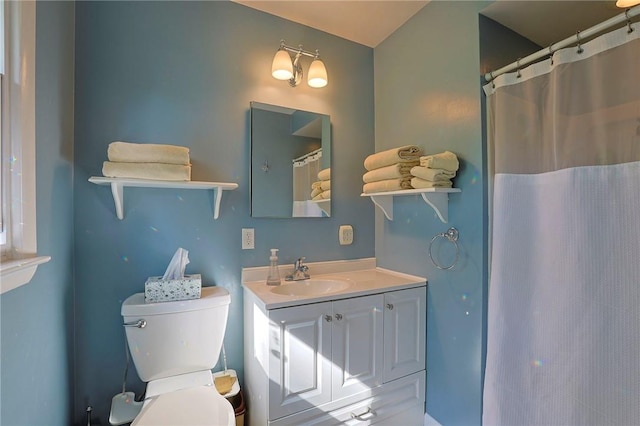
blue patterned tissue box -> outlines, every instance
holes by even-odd
[[[145,303],[150,303],[170,301],[175,301],[197,299],[201,297],[201,274],[194,274],[192,275],[186,275],[181,279],[162,279],[162,277],[149,277],[145,283]]]

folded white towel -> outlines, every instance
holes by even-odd
[[[459,162],[457,156],[453,153],[449,151],[446,151],[441,153],[432,155],[424,156],[420,156],[420,166],[427,167],[437,169],[442,169],[450,171],[457,171],[459,167]]]
[[[456,171],[450,171],[442,169],[437,169],[426,167],[420,166],[416,166],[410,169],[411,175],[418,177],[425,180],[432,181],[444,181],[452,179],[456,175]]]
[[[313,188],[311,193],[310,195],[311,199],[312,199],[324,191],[320,188]]]
[[[323,191],[319,194],[311,199],[314,201],[319,201],[329,199],[331,198],[331,191],[329,190],[325,191]]]
[[[393,191],[412,188],[410,178],[398,178],[394,179],[390,179],[363,184],[363,193],[369,193],[382,192]]]
[[[404,146],[387,150],[368,156],[364,162],[364,167],[369,171],[401,162],[405,162],[419,160],[419,156],[421,155],[421,149],[417,146],[411,145]]]
[[[363,182],[367,183],[384,180],[410,176],[410,172],[411,168],[419,164],[419,160],[402,163],[398,163],[369,171],[363,175]]]
[[[417,189],[428,188],[451,188],[453,183],[449,180],[443,181],[430,181],[421,179],[417,177],[411,178],[411,183],[412,187]]]
[[[319,180],[329,180],[330,178],[330,168],[327,168],[320,171],[317,176]]]
[[[331,188],[331,180],[324,180],[322,181],[321,182],[321,188],[323,191],[328,190]]]
[[[146,144],[123,142],[111,142],[108,147],[108,158],[110,162],[133,163],[160,163],[184,165],[190,165],[189,148],[180,146],[159,144]]]
[[[191,166],[171,164],[151,163],[125,163],[104,161],[102,170],[103,176],[110,177],[129,178],[176,181],[189,181],[191,178]]]

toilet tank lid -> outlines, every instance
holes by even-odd
[[[216,286],[201,288],[201,298],[187,300],[150,303],[145,303],[144,298],[144,293],[137,293],[129,297],[122,303],[121,316],[144,315],[156,315],[192,311],[212,308],[218,306],[228,305],[230,302],[230,297],[229,293],[225,288]]]

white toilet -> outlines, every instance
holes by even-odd
[[[134,294],[124,301],[121,312],[124,319],[127,339],[132,357],[139,377],[148,384],[142,409],[133,422],[131,426],[160,425],[206,425],[235,426],[235,416],[233,406],[218,393],[213,383],[211,370],[217,363],[226,327],[230,297],[228,291],[220,287],[202,287],[201,299],[155,303],[145,303],[143,293]]]

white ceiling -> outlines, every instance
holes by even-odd
[[[603,21],[625,11],[615,6],[615,0],[603,1],[568,1],[564,0],[544,1],[498,0],[482,11],[482,14],[498,22],[534,42],[540,46],[545,47],[564,39]]]
[[[262,0],[231,0],[237,3],[333,34],[369,47],[375,47],[403,24],[425,5],[429,1],[409,0],[351,0],[347,1],[327,0],[286,0],[282,1]]]
[[[231,0],[243,5],[336,35],[370,47],[375,47],[426,5],[430,1],[407,0]],[[481,13],[513,30],[541,46],[547,46],[622,12],[622,10],[615,7],[615,0],[602,1],[592,0],[575,1],[555,0],[551,1],[525,0],[497,0]]]

